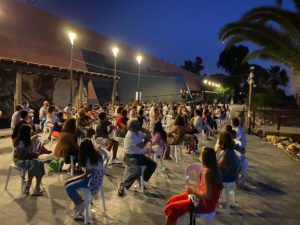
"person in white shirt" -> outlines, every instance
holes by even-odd
[[[40,108],[39,113],[39,118],[40,122],[41,130],[43,130],[45,122],[46,122],[47,118],[47,114],[49,106],[49,102],[48,101],[44,101],[43,104],[44,105]]]
[[[246,185],[245,186],[245,181],[247,174],[248,169],[248,165],[245,153],[246,153],[246,137],[243,129],[239,124],[239,119],[237,118],[232,118],[231,122],[233,130],[237,131],[236,132],[236,136],[235,139],[236,143],[240,143],[238,144],[240,145],[238,150],[241,154],[240,161],[240,171],[238,187],[244,189],[248,189]]]
[[[144,172],[144,180],[147,182],[150,178],[156,169],[157,165],[154,161],[144,155],[145,151],[146,144],[151,141],[151,135],[149,131],[141,127],[141,124],[136,119],[128,121],[127,127],[128,131],[125,137],[124,144],[125,154],[124,158],[124,162],[128,168],[128,172],[124,180],[120,185],[118,191],[119,196],[124,196],[125,188],[129,189],[136,180],[139,181],[140,175],[141,175],[140,166],[144,165],[146,168]]]
[[[22,105],[18,104],[17,106],[16,104],[15,111],[12,116],[11,121],[11,128],[13,131],[15,127],[21,120],[20,114],[19,113],[21,109],[22,111]]]

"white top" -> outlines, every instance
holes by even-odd
[[[137,134],[130,130],[129,129],[125,137],[124,142],[125,154],[144,154],[146,149],[138,147],[137,144],[141,143],[142,142],[144,138],[144,134],[141,132],[140,132]]]
[[[202,130],[203,120],[200,116],[195,116],[193,121],[193,125],[194,127],[197,131],[201,131]]]
[[[236,137],[235,140],[236,138],[239,142],[240,140],[241,146],[242,147],[245,149],[246,149],[246,137],[243,129],[239,126],[240,127],[232,128],[235,130],[237,134],[236,133]]]
[[[39,119],[42,120],[46,120],[47,116],[47,114],[48,108],[43,106],[42,106],[39,111]]]
[[[21,121],[21,117],[20,116],[19,111],[17,111],[13,113],[11,120],[11,127],[13,130],[17,123],[19,123]]]

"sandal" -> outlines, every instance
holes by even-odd
[[[43,190],[39,187],[35,189],[32,195],[33,196],[43,196]]]

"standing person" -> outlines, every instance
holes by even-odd
[[[221,190],[223,188],[221,175],[218,166],[214,149],[206,147],[203,147],[201,157],[199,158],[203,165],[201,173],[201,186],[186,186],[186,192],[176,195],[170,198],[167,202],[164,212],[166,216],[165,225],[175,225],[179,217],[186,213],[190,211],[190,207],[193,207],[192,210],[198,213],[210,213],[214,211],[217,203],[219,199]],[[193,203],[189,200],[188,195],[192,194],[201,200],[196,208]]]
[[[19,114],[22,109],[22,105],[18,104],[17,106],[16,104],[15,111],[12,116],[11,121],[11,128],[13,131],[15,127],[21,120],[20,114]]]
[[[242,189],[248,190],[248,188],[245,184],[245,180],[247,175],[248,168],[248,164],[246,156],[246,136],[242,127],[240,126],[239,119],[235,117],[236,118],[232,118],[231,123],[233,130],[237,131],[236,132],[236,134],[235,141],[239,143],[239,147],[237,150],[241,153],[240,160],[240,173],[239,178],[238,187]]]
[[[79,158],[79,166],[86,168],[83,174],[79,176],[73,177],[67,180],[65,184],[67,194],[73,202],[75,206],[75,211],[73,217],[75,219],[82,214],[84,207],[83,200],[77,191],[82,188],[89,188],[91,192],[92,196],[97,196],[101,186],[103,177],[103,162],[101,154],[95,149],[91,140],[89,139],[85,139],[80,143]]]
[[[43,130],[45,123],[47,119],[47,114],[49,106],[49,102],[48,101],[44,101],[43,104],[44,105],[40,108],[39,113],[39,118],[40,122],[41,130]]]
[[[128,123],[128,131],[125,138],[124,142],[125,154],[124,158],[124,162],[128,168],[128,173],[124,180],[120,185],[118,191],[119,196],[124,196],[125,188],[129,189],[136,180],[139,182],[141,173],[140,166],[146,166],[144,173],[144,180],[147,182],[151,177],[157,166],[155,162],[149,158],[145,156],[145,148],[147,144],[151,139],[151,135],[149,131],[141,127],[140,123],[136,120],[130,120]]]
[[[30,133],[31,135],[31,128],[28,124],[23,124],[19,130],[18,136],[16,140],[16,146],[14,150],[14,162],[16,166],[26,169],[28,172],[28,179],[26,183],[24,192],[28,196],[30,193],[30,189],[33,177],[37,178],[36,179],[36,185],[34,190],[33,195],[39,196],[43,195],[43,191],[41,187],[42,177],[44,176],[45,172],[44,166],[43,162],[38,159],[39,154],[37,150],[33,148]]]

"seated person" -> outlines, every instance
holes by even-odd
[[[122,137],[123,139],[126,135],[127,131],[127,121],[129,120],[127,116],[127,110],[122,110],[121,115],[122,116],[118,118],[116,122],[117,129],[116,132],[116,136],[118,137]]]
[[[113,125],[112,127],[112,123],[107,120],[106,114],[105,112],[101,112],[99,115],[99,119],[100,119],[99,123],[96,128],[96,132],[95,134],[96,138],[99,137],[107,140],[108,143],[107,148],[108,151],[113,150],[113,154],[112,163],[115,164],[121,163],[121,161],[117,160],[118,142],[119,141],[113,140],[113,139],[109,137],[110,133],[113,131],[114,127]]]
[[[238,176],[239,160],[235,153],[234,148],[234,143],[231,134],[227,132],[223,132],[219,134],[217,147],[218,157],[218,162],[222,177],[223,182],[234,182],[237,180]]]
[[[61,132],[63,125],[64,121],[64,117],[63,112],[58,112],[56,121],[55,121],[52,131],[51,136],[53,136],[57,138],[58,138]]]
[[[151,142],[152,146],[156,146],[155,147],[154,149],[156,150],[155,153],[157,156],[161,156],[162,155],[164,150],[166,146],[167,140],[167,134],[164,130],[161,122],[159,121],[155,123],[154,127],[152,140]],[[162,152],[159,152],[160,151]]]
[[[124,196],[125,188],[129,189],[136,180],[140,182],[140,174],[141,176],[140,166],[144,165],[146,168],[144,172],[144,180],[147,182],[150,178],[158,165],[154,161],[144,155],[145,151],[146,144],[151,141],[151,135],[149,131],[141,127],[140,123],[136,120],[129,120],[128,123],[128,131],[125,138],[124,142],[125,154],[124,158],[124,162],[128,168],[128,173],[124,179],[124,181],[120,185],[118,191],[119,196]]]
[[[80,136],[85,137],[93,137],[91,136],[95,134],[95,132],[92,127],[94,120],[90,117],[86,115],[86,112],[84,108],[81,108],[78,112],[78,116],[80,116],[76,119],[76,123],[77,127],[80,131]]]
[[[84,139],[80,145],[79,156],[80,154],[79,161],[79,165],[85,168],[84,174],[80,175],[81,176],[72,177],[66,181],[65,185],[67,194],[74,203],[75,207],[75,211],[73,217],[75,219],[83,213],[84,207],[84,202],[83,200],[77,191],[81,188],[89,188],[91,192],[92,196],[97,196],[101,186],[103,177],[103,162],[101,154],[95,149],[91,140],[89,139]]]
[[[192,210],[198,213],[210,213],[214,211],[217,203],[219,199],[221,190],[223,188],[221,175],[219,170],[214,149],[206,147],[205,146],[202,150],[200,162],[201,160],[203,167],[201,173],[201,187],[190,185],[186,187],[186,192],[176,195],[172,197],[167,201],[167,205],[164,210],[166,216],[165,225],[171,225],[176,224],[178,218],[190,211],[190,207],[193,207]],[[188,197],[189,194],[192,194],[201,200],[196,208],[191,202]]]
[[[42,178],[45,174],[44,165],[42,161],[38,159],[39,154],[37,149],[34,149],[30,138],[31,128],[28,124],[24,124],[20,126],[19,130],[15,144],[14,153],[14,161],[15,165],[24,169],[28,172],[28,178],[26,183],[24,192],[28,196],[30,193],[30,189],[33,177],[37,178],[36,179],[36,185],[34,190],[33,195],[39,196],[43,195],[43,191],[41,187]]]
[[[167,140],[168,145],[166,151],[166,153],[164,159],[171,159],[170,154],[170,145],[177,145],[182,143],[183,142],[186,131],[186,129],[183,117],[178,115],[179,116],[176,116],[173,129],[167,132],[168,137]]]
[[[64,157],[66,165],[70,163],[70,155],[74,156],[74,162],[78,162],[78,158],[79,146],[77,142],[76,129],[76,120],[73,118],[69,118],[66,122],[63,127],[56,146],[54,151],[54,155],[57,157]]]

